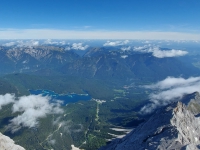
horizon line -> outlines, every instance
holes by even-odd
[[[112,31],[100,30],[88,31],[84,30],[80,31],[72,30],[49,29],[0,29],[0,38],[1,40],[14,39],[75,39],[87,39],[89,40],[94,39],[98,40],[109,39],[117,40],[121,39],[138,40],[190,40],[188,41],[196,40],[200,40],[200,33],[177,32],[171,31],[170,32],[164,31]]]

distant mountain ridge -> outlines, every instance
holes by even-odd
[[[199,70],[192,66],[185,66],[182,62],[175,58],[159,58],[155,57],[150,53],[140,53],[132,51],[108,50],[99,48],[94,48],[86,53],[82,58],[64,65],[61,69],[64,74],[79,75],[86,77],[106,78],[125,79],[132,79],[153,80],[165,78],[167,76],[179,76],[183,74],[187,76],[198,74]]]
[[[0,69],[0,73],[10,73],[29,72],[33,72],[41,69],[48,68],[54,68],[78,58],[79,56],[73,52],[71,51],[64,51],[63,48],[52,46],[40,46],[36,47],[20,47],[10,48],[4,47],[6,48],[1,47],[0,52],[0,62],[1,60]]]
[[[104,79],[130,80],[134,79],[145,80],[154,80],[162,79],[168,76],[179,76],[183,74],[186,76],[196,75],[200,74],[199,68],[198,69],[191,65],[191,66],[186,65],[179,60],[175,58],[159,58],[155,57],[150,53],[142,53],[131,51],[125,51],[117,49],[101,48],[91,48],[86,51],[84,55],[79,55],[73,50],[66,50],[62,47],[50,46],[37,46],[33,47],[0,47],[0,74],[17,73],[30,73],[47,75],[57,73],[64,75],[68,75],[91,78]]]

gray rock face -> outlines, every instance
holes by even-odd
[[[144,123],[140,125],[133,131],[123,138],[115,140],[106,146],[101,148],[103,150],[161,150],[195,150],[200,149],[200,118],[195,116],[196,108],[195,111],[191,109],[190,105],[192,101],[196,101],[195,104],[199,103],[200,99],[199,93],[194,93],[191,99],[187,105],[183,104],[182,102],[174,103],[158,110],[155,114],[151,116],[149,120]]]
[[[178,132],[178,138],[177,140],[183,145],[188,145],[185,147],[189,150],[193,150],[198,149],[198,147],[200,144],[200,118],[195,117],[186,107],[183,103],[179,102],[178,102],[177,106],[173,111],[173,117],[171,120],[171,124],[177,128]]]
[[[24,148],[20,146],[15,144],[14,141],[7,136],[4,135],[0,133],[0,150],[26,150]]]

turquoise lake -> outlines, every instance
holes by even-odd
[[[69,103],[72,103],[82,100],[86,101],[91,99],[91,96],[88,94],[58,94],[52,91],[46,90],[29,90],[30,93],[34,95],[38,95],[41,94],[43,96],[50,96],[52,99],[52,103],[54,99],[63,101],[63,105],[65,105]]]

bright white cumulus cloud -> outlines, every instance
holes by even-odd
[[[153,52],[153,56],[157,57],[157,58],[172,57],[176,57],[183,56],[189,53],[187,51],[179,50],[171,49],[173,50],[160,50],[159,48],[155,48],[151,51]]]
[[[35,40],[30,40],[26,41],[20,40],[16,42],[17,46],[20,47],[25,47],[38,46],[39,45],[39,41]]]
[[[146,88],[155,90],[155,92],[154,92],[149,95],[150,101],[150,103],[146,105],[141,109],[141,113],[150,113],[160,106],[164,106],[172,102],[180,100],[185,94],[190,94],[197,91],[198,92],[200,92],[200,77],[191,77],[187,79],[182,78],[168,77],[165,79],[155,84],[143,86]]]
[[[127,51],[131,50],[131,46],[127,46],[129,47],[122,47],[121,50],[123,51]]]
[[[23,127],[29,127],[27,128],[35,127],[40,124],[39,123],[38,120],[41,118],[45,118],[47,115],[52,114],[58,114],[63,113],[63,111],[60,107],[60,102],[56,103],[50,103],[50,97],[44,97],[40,95],[32,95],[19,97],[18,100],[14,95],[10,94],[6,94],[4,95],[0,95],[0,110],[1,108],[1,107],[8,104],[13,103],[12,110],[13,113],[19,113],[19,115],[10,120],[10,123],[7,128],[11,130],[11,132],[15,132],[22,128]]]
[[[85,50],[90,46],[88,45],[83,45],[83,43],[73,43],[72,45],[65,48],[65,50],[72,50],[70,49],[77,50]]]
[[[108,41],[104,44],[102,45],[105,46],[118,46],[125,45],[129,43],[129,40],[125,40],[123,41]]]
[[[144,53],[152,53],[153,56],[159,58],[172,57],[176,57],[183,56],[187,54],[188,54],[188,52],[183,50],[177,50],[173,49],[169,50],[162,50],[158,47],[154,47],[153,45],[153,47],[149,45],[143,45],[145,46],[134,47],[133,50],[136,51]]]
[[[128,57],[128,55],[122,55],[122,56],[120,57],[124,59]]]
[[[71,48],[77,50],[84,50],[88,48],[90,46],[87,45],[83,46],[83,43],[73,43]]]
[[[15,99],[15,95],[13,94],[6,94],[4,95],[0,95],[0,108],[1,110],[2,106],[7,105],[11,103],[14,103]]]

